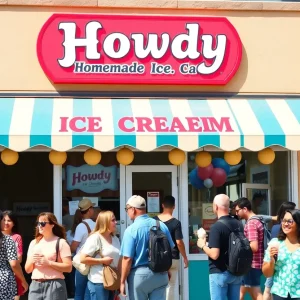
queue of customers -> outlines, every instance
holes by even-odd
[[[120,294],[132,300],[154,300],[174,299],[176,282],[178,274],[179,260],[181,254],[186,269],[189,264],[186,253],[180,221],[172,216],[176,200],[171,196],[165,197],[162,204],[163,212],[153,219],[146,214],[146,202],[143,197],[134,195],[128,200],[125,209],[130,219],[134,221],[125,231],[121,245],[116,233],[116,219],[112,211],[100,211],[95,221],[95,213],[93,203],[87,198],[80,201],[78,209],[75,214],[72,228],[66,232],[65,227],[58,223],[56,217],[50,212],[41,213],[37,218],[35,236],[28,249],[25,271],[32,274],[28,295],[29,300],[67,299],[73,285],[75,300],[117,300]],[[295,209],[295,204],[291,202],[283,202],[276,216],[257,216],[253,213],[250,201],[246,198],[239,199],[230,205],[230,201],[228,195],[220,194],[214,198],[213,209],[219,220],[211,227],[208,244],[205,235],[198,238],[197,245],[209,256],[209,277],[211,300],[223,299],[234,300],[243,299],[248,292],[252,299],[265,300],[300,299],[300,211]],[[23,253],[22,239],[18,231],[18,220],[12,211],[6,211],[0,214],[2,231],[0,233],[0,299],[7,300],[17,299],[29,289],[25,279],[20,265]],[[248,242],[252,252],[251,266],[245,275],[239,276],[228,272],[230,234],[237,229],[242,231]],[[155,273],[149,266],[149,237],[151,228],[157,227],[157,221],[170,247],[170,254],[173,260],[168,271]],[[120,274],[120,285],[116,291],[106,288],[104,274],[105,266],[110,266]],[[272,238],[267,248],[264,244],[265,230],[264,223],[276,219],[278,224],[272,227]],[[88,274],[84,275],[72,266],[72,257],[78,253],[81,263],[89,266]],[[260,280],[262,273],[267,277],[263,295],[260,288]],[[244,225],[240,220],[245,220]]]
[[[176,279],[178,274],[179,253],[183,256],[184,266],[188,268],[188,260],[186,254],[180,222],[172,216],[175,205],[175,197],[167,196],[163,201],[163,212],[155,219],[149,217],[146,213],[146,200],[140,196],[132,196],[127,202],[125,210],[130,218],[135,222],[126,229],[121,244],[116,234],[116,219],[112,211],[100,211],[95,222],[93,218],[95,213],[93,203],[87,198],[81,200],[75,214],[72,228],[66,232],[65,227],[57,222],[56,216],[49,212],[39,214],[36,223],[35,236],[29,246],[25,268],[26,273],[30,273],[32,281],[29,287],[28,300],[66,300],[75,281],[74,300],[117,300],[120,294],[132,300],[142,300],[153,299],[158,300],[173,299]],[[22,259],[22,238],[18,233],[16,216],[11,212],[0,213],[2,231],[0,233],[0,299],[7,300],[16,299],[28,291],[28,285],[24,277],[20,263]],[[153,272],[148,265],[150,229],[157,225],[157,220],[172,249],[171,254],[173,261],[170,270],[165,272]],[[114,291],[105,288],[103,268],[110,266],[120,273],[120,286],[118,290]],[[72,257],[79,252],[81,263],[90,266],[88,276],[83,275],[72,266]],[[128,296],[126,290],[126,282],[128,286]]]
[[[295,209],[295,204],[291,202],[284,202],[279,209],[277,216],[272,217],[256,216],[252,210],[251,203],[247,198],[241,198],[230,205],[230,201],[228,196],[224,194],[220,194],[215,197],[213,203],[213,210],[219,220],[211,227],[208,244],[205,236],[200,236],[197,243],[198,247],[202,249],[209,257],[209,279],[211,300],[223,299],[234,300],[243,300],[248,292],[253,300],[267,300],[300,299],[300,211]],[[232,232],[241,232],[247,241],[252,252],[252,260],[250,268],[243,276],[239,276],[228,271],[228,267],[230,259],[229,254],[230,248],[230,237]],[[267,220],[276,219],[278,224],[273,226],[271,235],[272,238],[267,246],[265,246],[265,239],[266,233],[265,223]],[[263,295],[260,286],[262,273],[267,277],[264,294]],[[244,227],[241,220],[246,220]]]

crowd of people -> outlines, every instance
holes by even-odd
[[[36,221],[35,236],[29,246],[24,271],[32,276],[29,288],[20,265],[23,255],[22,238],[18,230],[18,219],[12,211],[5,211],[0,213],[1,226],[0,237],[0,299],[7,300],[17,299],[28,291],[28,300],[47,300],[58,299],[63,300],[73,296],[75,300],[119,300],[119,295],[128,296],[130,300],[173,300],[179,269],[179,260],[181,254],[185,269],[189,264],[183,240],[183,235],[180,221],[173,217],[175,198],[167,195],[162,202],[163,212],[152,219],[146,212],[146,202],[143,197],[136,195],[128,199],[125,209],[130,219],[134,221],[125,231],[121,243],[116,235],[117,227],[116,217],[112,211],[95,211],[94,205],[87,197],[80,201],[76,212],[68,226],[59,224],[55,216],[50,211],[39,214]],[[300,299],[300,211],[295,209],[295,204],[291,202],[283,202],[276,216],[256,216],[252,210],[251,203],[247,198],[241,198],[231,203],[227,195],[221,194],[214,197],[213,210],[219,220],[211,227],[208,243],[206,235],[199,236],[197,245],[209,258],[209,277],[211,300],[243,300],[247,292],[254,300],[265,300]],[[243,275],[236,275],[228,271],[230,234],[235,230],[241,231],[249,243],[252,253],[251,268]],[[166,272],[155,272],[149,266],[149,237],[151,228],[156,228],[158,225],[170,247],[171,264]],[[119,287],[115,290],[107,288],[104,272],[108,265],[119,274]],[[278,223],[272,227],[272,240],[265,246],[265,223],[273,220]],[[84,274],[73,266],[72,261],[76,254],[80,256],[80,262],[89,267],[88,273]],[[262,273],[267,277],[263,294],[260,287]]]
[[[266,232],[264,218],[263,216],[256,216],[252,209],[251,202],[246,198],[241,198],[230,205],[230,201],[228,195],[220,194],[215,197],[213,203],[213,209],[219,220],[211,227],[208,244],[205,237],[199,237],[197,244],[209,256],[209,278],[211,299],[243,300],[247,292],[253,300],[267,300],[300,299],[300,211],[295,208],[295,204],[291,202],[284,202],[279,209],[277,216],[272,219],[277,219],[277,224],[272,227],[271,239],[266,247],[265,243],[265,238]],[[247,272],[241,276],[234,275],[228,271],[230,234],[235,230],[242,231],[245,237],[249,242],[251,250],[253,254],[251,268]],[[261,290],[261,276],[263,273],[267,278],[264,293]],[[245,220],[242,224],[241,220]]]
[[[19,297],[28,291],[28,300],[51,300],[56,299],[63,300],[73,296],[75,300],[117,300],[120,294],[124,296],[128,295],[130,300],[165,299],[174,299],[175,289],[175,283],[178,275],[179,261],[179,254],[183,256],[184,266],[188,268],[188,261],[183,240],[183,236],[180,222],[172,216],[175,206],[175,197],[167,196],[163,201],[163,212],[154,219],[149,217],[146,212],[146,200],[140,196],[132,196],[127,202],[125,209],[129,218],[135,222],[126,229],[121,243],[116,235],[117,223],[114,213],[110,211],[96,211],[92,202],[86,198],[80,201],[77,210],[72,218],[73,222],[69,222],[71,218],[66,214],[63,221],[64,225],[59,224],[54,214],[49,212],[38,214],[36,222],[35,235],[29,246],[25,267],[25,272],[31,275],[31,282],[29,288],[25,278],[21,266],[23,252],[22,239],[18,231],[18,220],[15,214],[10,211],[0,212],[1,227],[0,236],[0,300],[6,300],[19,299]],[[148,267],[149,245],[149,230],[154,227],[159,220],[160,228],[165,234],[172,249],[170,254],[173,259],[171,269],[165,272],[154,272]],[[104,284],[104,271],[105,266],[110,266],[120,273],[120,285],[117,290],[107,289]],[[89,273],[84,275],[72,266],[72,258],[79,253],[81,263],[89,266]],[[126,282],[128,288],[126,293]]]

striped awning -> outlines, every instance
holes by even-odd
[[[271,146],[277,145],[292,150],[300,150],[300,99],[198,99],[88,99],[56,98],[0,98],[0,145],[16,151],[23,151],[36,146],[46,146],[57,151],[66,151],[78,146],[89,146],[101,151],[108,151],[121,146],[129,146],[144,151],[149,151],[164,146],[177,147],[185,151],[193,151],[205,146],[214,146],[227,151],[237,149],[241,147],[256,151]]]

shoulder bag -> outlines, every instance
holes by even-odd
[[[109,265],[104,265],[103,263],[103,285],[105,289],[113,291],[118,290],[120,287],[120,276],[121,278],[119,271],[115,268]],[[102,246],[101,237],[100,239],[100,243],[101,247],[99,251],[101,257],[103,258],[102,251]]]

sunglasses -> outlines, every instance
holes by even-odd
[[[44,227],[45,227],[47,223],[48,224],[51,222],[36,222],[36,227],[41,227],[39,226]]]
[[[294,220],[292,219],[282,219],[281,223],[284,224],[288,224],[286,225],[292,226],[294,224]]]

